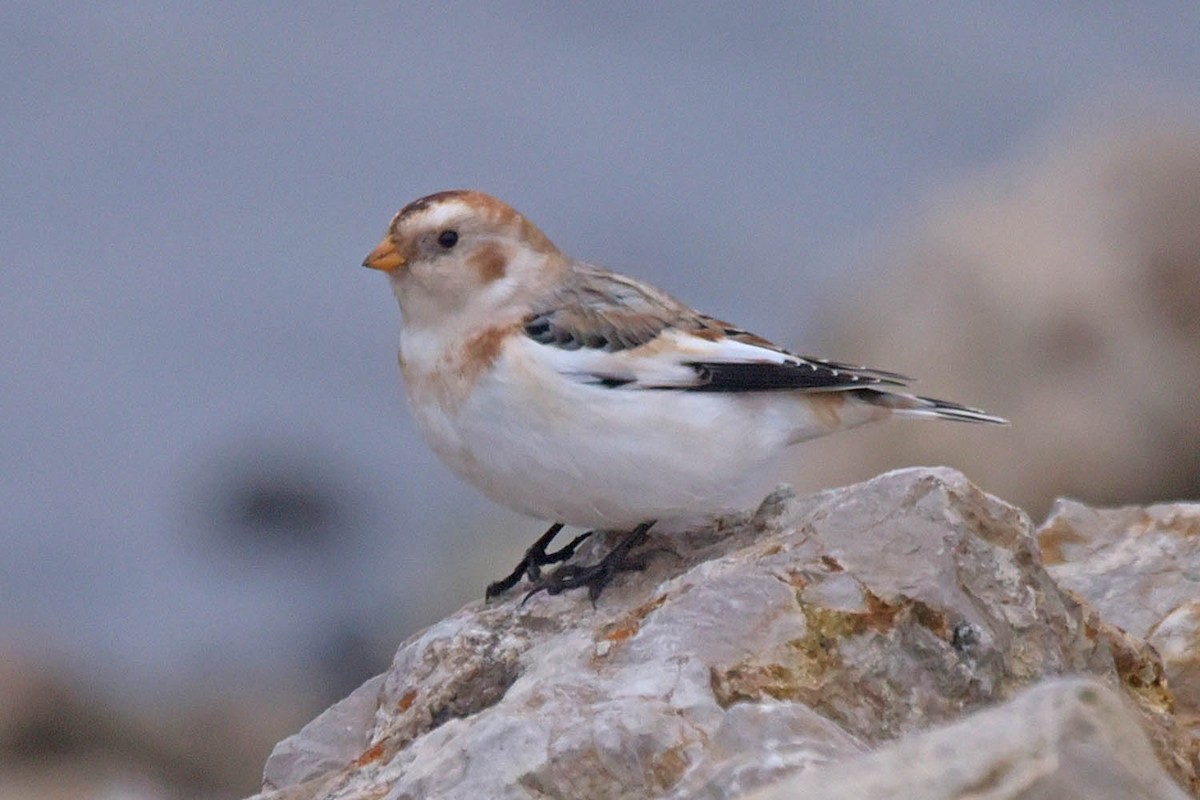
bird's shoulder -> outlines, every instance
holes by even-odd
[[[533,303],[524,321],[524,330],[527,336],[542,344],[571,350],[585,348],[615,352],[640,347],[669,332],[691,335],[710,342],[729,337],[757,346],[785,352],[769,341],[723,321],[697,311],[664,291],[641,281],[592,264],[576,262],[561,282],[551,291]]]

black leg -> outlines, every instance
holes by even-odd
[[[631,551],[644,542],[655,521],[651,520],[638,526],[615,546],[600,562],[589,566],[565,565],[542,578],[534,580],[535,588],[526,596],[525,600],[540,591],[545,591],[554,596],[570,589],[587,587],[590,600],[594,602],[618,573],[628,571],[639,571],[645,569],[650,553],[644,553],[639,556],[630,556]]]
[[[531,581],[536,582],[541,579],[541,572],[540,567],[547,565],[566,561],[573,557],[578,546],[589,537],[593,535],[594,531],[590,530],[576,536],[568,543],[558,550],[551,553],[542,553],[541,557],[532,561],[528,566],[527,575]]]
[[[588,531],[575,537],[572,541],[553,553],[548,553],[546,549],[557,534],[564,527],[563,523],[555,523],[527,550],[522,559],[508,576],[489,585],[485,592],[485,599],[490,599],[510,589],[524,577],[528,576],[535,584],[541,580],[541,567],[570,559],[574,554],[577,547],[587,538],[592,535],[592,531]]]

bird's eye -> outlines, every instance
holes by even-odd
[[[439,235],[437,240],[439,245],[445,249],[450,249],[454,247],[459,238],[457,231],[453,230],[444,230]]]

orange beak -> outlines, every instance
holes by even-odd
[[[364,267],[380,270],[386,272],[391,272],[404,265],[405,260],[396,247],[390,236],[384,238],[376,248],[362,262]]]

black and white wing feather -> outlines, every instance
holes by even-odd
[[[534,308],[523,322],[524,336],[546,349],[541,354],[560,374],[577,381],[610,390],[642,390],[729,393],[774,392],[847,392],[864,403],[890,408],[900,414],[978,422],[1006,423],[1003,419],[969,407],[899,391],[913,380],[901,374],[793,354],[761,337],[717,319],[699,313],[657,289],[595,266],[577,263],[569,279]]]
[[[590,265],[579,265],[570,280],[524,319],[524,334],[535,342],[563,352],[556,360],[564,374],[612,388],[678,390],[715,392],[808,391],[835,391],[877,386],[904,386],[910,379],[898,374],[793,354],[758,336],[714,318],[696,312],[666,294],[638,282]]]

